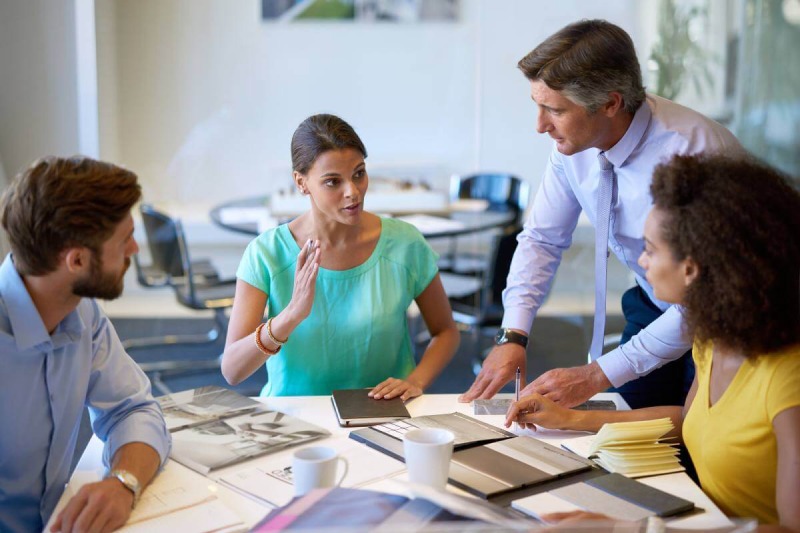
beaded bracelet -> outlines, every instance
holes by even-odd
[[[274,317],[270,317],[266,323],[267,332],[269,337],[271,341],[280,347],[284,345],[288,340],[288,338],[283,341],[278,340],[273,334],[271,328],[271,324]]]
[[[278,353],[282,346],[279,344],[277,349],[273,351],[267,349],[262,342],[260,338],[262,330],[266,324],[261,322],[255,331],[255,343],[258,349],[264,354],[268,356],[272,356]],[[269,335],[269,327],[267,330]],[[270,334],[270,338],[273,338]]]

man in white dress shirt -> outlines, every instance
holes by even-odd
[[[726,128],[698,113],[663,98],[646,94],[632,40],[623,29],[603,20],[585,20],[569,25],[552,35],[517,64],[531,84],[531,97],[538,109],[537,132],[546,133],[556,141],[533,206],[520,237],[503,296],[504,318],[494,346],[471,388],[461,396],[462,401],[491,397],[514,377],[517,367],[526,368],[526,344],[534,317],[545,299],[564,251],[570,246],[580,213],[584,210],[599,234],[596,255],[596,328],[591,352],[592,362],[583,366],[556,369],[543,374],[522,390],[522,395],[537,392],[567,406],[574,406],[613,385],[634,408],[650,405],[682,405],[694,372],[689,352],[691,341],[683,332],[680,309],[657,300],[637,260],[644,248],[643,225],[651,206],[649,190],[653,168],[676,154],[716,151],[737,155],[743,153],[740,144]],[[605,311],[605,262],[608,249],[635,274],[637,285],[625,293],[621,302],[627,323],[621,345],[600,358]]]

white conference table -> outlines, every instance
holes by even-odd
[[[325,445],[335,447],[341,452],[350,451],[352,461],[353,448],[362,447],[367,450],[365,445],[348,438],[351,428],[339,428],[331,403],[330,396],[311,396],[307,397],[285,397],[257,398],[270,408],[313,423],[330,431],[332,436],[312,443],[308,446]],[[669,528],[692,529],[704,529],[728,527],[732,523],[685,473],[676,473],[639,479],[643,483],[692,501],[700,510],[687,516],[665,520]],[[237,514],[248,529],[266,515],[272,509],[218,483],[214,483],[217,496],[227,507]],[[456,412],[472,416],[472,405],[459,403],[455,394],[435,394],[421,396],[406,403],[411,416]],[[103,475],[102,455],[103,443],[93,436],[76,468],[65,495],[70,494],[70,486]],[[242,469],[252,468],[264,462],[280,460],[289,461],[292,454],[297,448],[291,448],[212,472],[209,477],[213,482]],[[579,432],[518,429],[517,434],[531,436],[558,446],[564,441],[586,434]],[[404,480],[406,472],[402,471],[393,478],[384,479],[361,487],[410,496],[405,485],[393,479]],[[592,399],[613,400],[619,409],[629,409],[623,399],[617,393],[600,393]],[[475,417],[490,424],[502,426],[504,419],[503,415],[481,415]],[[186,468],[172,461],[169,466],[168,472]],[[162,518],[147,521],[153,528],[157,528]],[[448,490],[462,495],[466,493],[448,485]],[[398,462],[385,455],[386,461]],[[508,397],[512,396],[502,394],[497,397]]]

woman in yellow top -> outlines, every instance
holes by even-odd
[[[696,341],[692,352],[697,372],[684,407],[665,406],[626,411],[577,411],[564,408],[539,395],[530,395],[513,404],[507,416],[507,425],[514,421],[556,429],[599,430],[603,423],[671,417],[692,458],[703,489],[725,513],[737,517],[755,517],[765,529],[800,531],[800,299],[800,196],[777,171],[752,161],[728,159],[718,156],[681,156],[655,169],[651,190],[654,206],[645,223],[645,248],[639,259],[658,299],[682,305],[687,324]],[[575,518],[592,518],[585,512]]]

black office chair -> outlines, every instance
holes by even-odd
[[[226,333],[228,321],[225,310],[233,306],[236,279],[220,279],[219,274],[208,261],[192,262],[180,221],[176,220],[146,204],[142,204],[141,212],[152,262],[145,270],[136,258],[138,280],[151,286],[168,286],[172,288],[179,304],[195,310],[212,310],[214,314],[214,327],[205,334],[183,335],[170,335],[140,339],[131,339],[122,343],[126,350],[131,350],[164,346],[182,346],[214,343]],[[166,375],[175,375],[219,368],[220,359],[202,361],[188,360],[160,361],[140,364],[141,368],[151,376],[154,386],[166,394],[171,392],[161,379]],[[200,272],[195,272],[195,268],[199,268]]]
[[[530,196],[530,187],[527,182],[513,175],[506,173],[480,173],[464,176],[455,175],[451,177],[450,186],[450,199],[452,203],[462,199],[476,199],[488,201],[487,211],[506,211],[510,210],[516,213],[516,218],[509,224],[509,228],[522,227],[524,213]],[[464,274],[479,275],[489,269],[489,261],[486,254],[471,252],[458,252],[458,239],[453,238],[450,242],[448,252],[444,254],[439,263],[440,270]],[[470,238],[475,239],[475,235]]]
[[[522,229],[517,226],[509,226],[493,238],[490,251],[488,268],[478,275],[465,275],[444,272],[440,274],[445,291],[448,295],[453,311],[453,317],[462,332],[471,333],[476,351],[472,364],[474,372],[478,373],[482,364],[484,355],[480,350],[481,337],[493,335],[501,324],[503,316],[502,292],[505,289],[512,259],[517,246],[517,236]]]
[[[511,209],[517,212],[520,217],[515,224],[521,225],[523,213],[527,206],[530,188],[527,182],[511,174],[505,173],[479,173],[463,176],[455,175],[450,178],[450,198],[452,202],[461,199],[481,199],[489,202],[488,210]]]
[[[140,260],[139,255],[135,254],[132,259],[136,273],[138,283],[142,286],[148,289],[169,287],[169,276],[162,270],[154,265],[143,265]],[[191,260],[193,276],[197,284],[207,284],[219,281],[219,272],[208,259]]]

